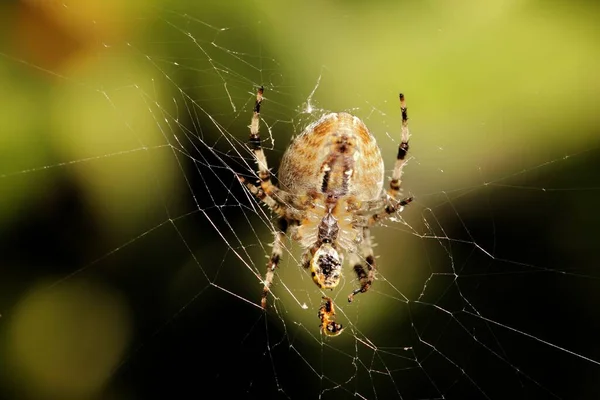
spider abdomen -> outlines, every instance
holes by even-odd
[[[280,186],[291,193],[302,195],[313,193],[321,193],[339,198],[350,195],[361,201],[376,199],[380,196],[383,185],[384,166],[379,147],[365,125],[358,117],[343,112],[326,114],[317,121],[307,127],[289,146],[283,157],[279,171]]]

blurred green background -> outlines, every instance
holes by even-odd
[[[203,399],[210,387],[242,397],[346,398],[358,393],[367,398],[597,398],[599,370],[598,274],[599,172],[600,6],[594,2],[540,1],[301,1],[86,1],[21,0],[0,4],[0,227],[0,394],[2,398],[79,399],[178,397],[185,391]],[[266,87],[261,126],[270,165],[275,171],[288,140],[323,112],[345,110],[363,118],[381,145],[388,176],[394,163],[399,133],[398,90],[406,94],[409,106],[412,157],[405,170],[404,189],[417,199],[403,212],[404,221],[375,230],[381,275],[376,290],[348,306],[342,301],[354,284],[348,271],[340,296],[340,321],[350,328],[336,341],[320,338],[316,316],[321,294],[297,265],[298,248],[286,255],[274,288],[277,298],[266,315],[257,307],[272,221],[239,186],[233,172],[251,176],[254,165],[245,146],[255,87]]]

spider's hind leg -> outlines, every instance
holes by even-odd
[[[266,309],[267,303],[267,298],[274,276],[274,271],[278,266],[283,254],[283,243],[289,222],[284,218],[279,218],[279,229],[275,233],[275,238],[273,244],[273,249],[267,265],[267,270],[265,274],[264,284],[261,301],[261,305],[263,309]]]
[[[363,227],[363,238],[360,245],[361,256],[352,252],[350,255],[350,261],[359,281],[360,287],[354,290],[348,297],[348,301],[352,302],[356,294],[360,293],[364,293],[368,291],[374,281],[376,269],[376,264],[371,242],[370,231],[368,227]]]

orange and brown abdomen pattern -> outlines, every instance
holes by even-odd
[[[380,196],[383,185],[384,166],[379,147],[365,125],[359,118],[347,113],[331,113],[324,116],[309,126],[298,136],[293,141],[284,154],[279,171],[280,188],[295,194],[302,195],[313,193],[322,193],[338,197],[353,196],[360,201],[372,200]]]

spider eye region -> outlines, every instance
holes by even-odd
[[[333,289],[338,285],[341,275],[341,270],[342,260],[339,253],[337,251],[330,243],[323,243],[315,253],[311,261],[310,268],[314,282],[321,288],[326,289]]]

